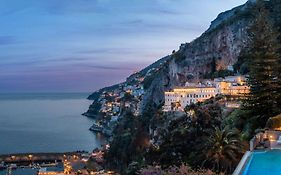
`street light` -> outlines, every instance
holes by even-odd
[[[31,161],[33,157],[33,155],[28,155],[29,160]]]

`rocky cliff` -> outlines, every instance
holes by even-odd
[[[176,50],[171,54],[161,59],[139,72],[128,77],[126,82],[120,84],[132,84],[138,77],[144,77],[142,82],[145,90],[141,102],[141,111],[149,104],[153,104],[157,106],[163,103],[164,99],[164,91],[168,90],[176,86],[183,86],[187,81],[191,82],[195,82],[203,78],[207,78],[209,74],[217,71],[230,69],[237,61],[241,51],[249,42],[249,38],[248,29],[252,22],[253,18],[252,10],[255,4],[254,0],[250,0],[245,4],[228,11],[221,13],[211,24],[208,30],[195,40],[189,43],[182,44],[177,52]],[[120,86],[113,86],[113,87],[101,89],[89,97],[91,99],[96,100],[101,92]]]

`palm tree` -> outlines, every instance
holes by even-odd
[[[205,159],[203,163],[203,166],[207,167],[220,172],[231,173],[239,162],[243,154],[244,148],[243,144],[239,138],[239,133],[233,130],[214,128],[216,129],[212,132],[205,145],[205,149],[203,152]]]

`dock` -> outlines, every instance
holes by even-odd
[[[69,156],[75,156],[80,157],[81,153],[82,152],[67,152],[65,153],[28,153],[14,154],[10,154],[0,155],[0,163],[3,162],[7,163],[8,164],[17,164],[18,166],[21,165],[28,165],[32,163],[50,163],[59,162],[63,161],[64,157]]]

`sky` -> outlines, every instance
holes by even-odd
[[[0,93],[13,92],[91,92],[103,87],[124,81],[130,74],[141,69],[177,49],[181,43],[189,42],[202,34],[219,13],[230,9],[246,2],[246,0],[0,0]]]

